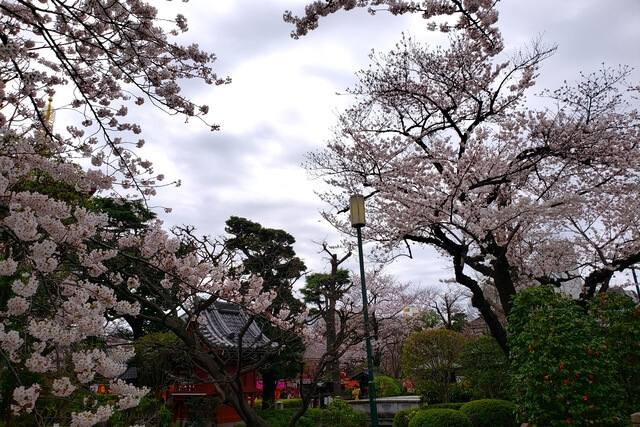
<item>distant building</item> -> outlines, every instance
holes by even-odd
[[[224,302],[215,302],[202,314],[205,320],[198,325],[211,350],[233,353],[238,350],[238,338],[243,332],[242,348],[259,351],[270,345],[270,341],[262,332],[255,322],[251,322],[246,330],[244,329],[250,320],[249,314],[237,305]],[[170,387],[168,396],[172,403],[174,421],[181,422],[194,417],[201,417],[218,427],[235,425],[242,421],[241,417],[230,407],[220,403],[215,385],[204,371],[200,370],[194,372],[195,378],[201,378],[200,382],[176,383]],[[246,400],[251,402],[252,408],[255,400],[261,392],[257,387],[258,380],[257,371],[252,371],[241,376],[242,387]],[[225,367],[227,372],[234,373],[237,366],[237,360],[231,358]],[[201,401],[200,405],[194,404]]]

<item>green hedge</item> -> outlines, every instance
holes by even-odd
[[[459,411],[451,409],[426,409],[418,412],[411,420],[408,427],[474,427],[470,419],[464,414]]]
[[[469,402],[465,404],[460,408],[460,412],[465,414],[472,422],[474,427],[512,427],[517,425],[516,416],[516,405],[508,401],[496,399],[483,399]]]

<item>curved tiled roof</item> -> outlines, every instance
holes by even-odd
[[[247,312],[237,305],[229,303],[217,301],[200,314],[205,320],[200,324],[199,329],[203,336],[212,347],[216,349],[237,349],[239,342],[239,336],[250,321],[249,327],[244,332],[242,339],[242,348],[255,350],[268,347],[274,344],[263,334],[256,322],[252,320]]]

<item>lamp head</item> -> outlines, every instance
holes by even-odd
[[[366,224],[365,219],[364,196],[360,194],[355,194],[350,197],[350,215],[351,223],[352,227],[361,227]]]

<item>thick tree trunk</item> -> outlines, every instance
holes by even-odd
[[[266,422],[260,417],[259,417],[255,411],[244,399],[241,392],[236,389],[229,383],[221,385],[225,395],[224,402],[233,408],[248,426],[257,427],[270,427],[270,424]]]
[[[266,371],[261,371],[262,377],[263,390],[262,395],[262,410],[267,410],[274,409],[275,405],[275,395],[277,387],[276,386],[279,379],[274,377],[270,372]]]
[[[505,354],[509,356],[509,351],[507,343],[507,335],[504,327],[486,299],[482,289],[476,281],[463,273],[464,264],[461,256],[454,256],[454,269],[457,282],[467,287],[472,293],[471,301],[473,306],[479,310],[491,333]]]
[[[331,300],[327,311],[326,322],[326,331],[327,335],[326,338],[327,342],[326,349],[332,360],[328,365],[330,375],[332,383],[332,392],[333,396],[341,396],[341,390],[340,367],[339,359],[337,357],[336,341],[337,341],[336,335],[335,305],[335,301]]]

